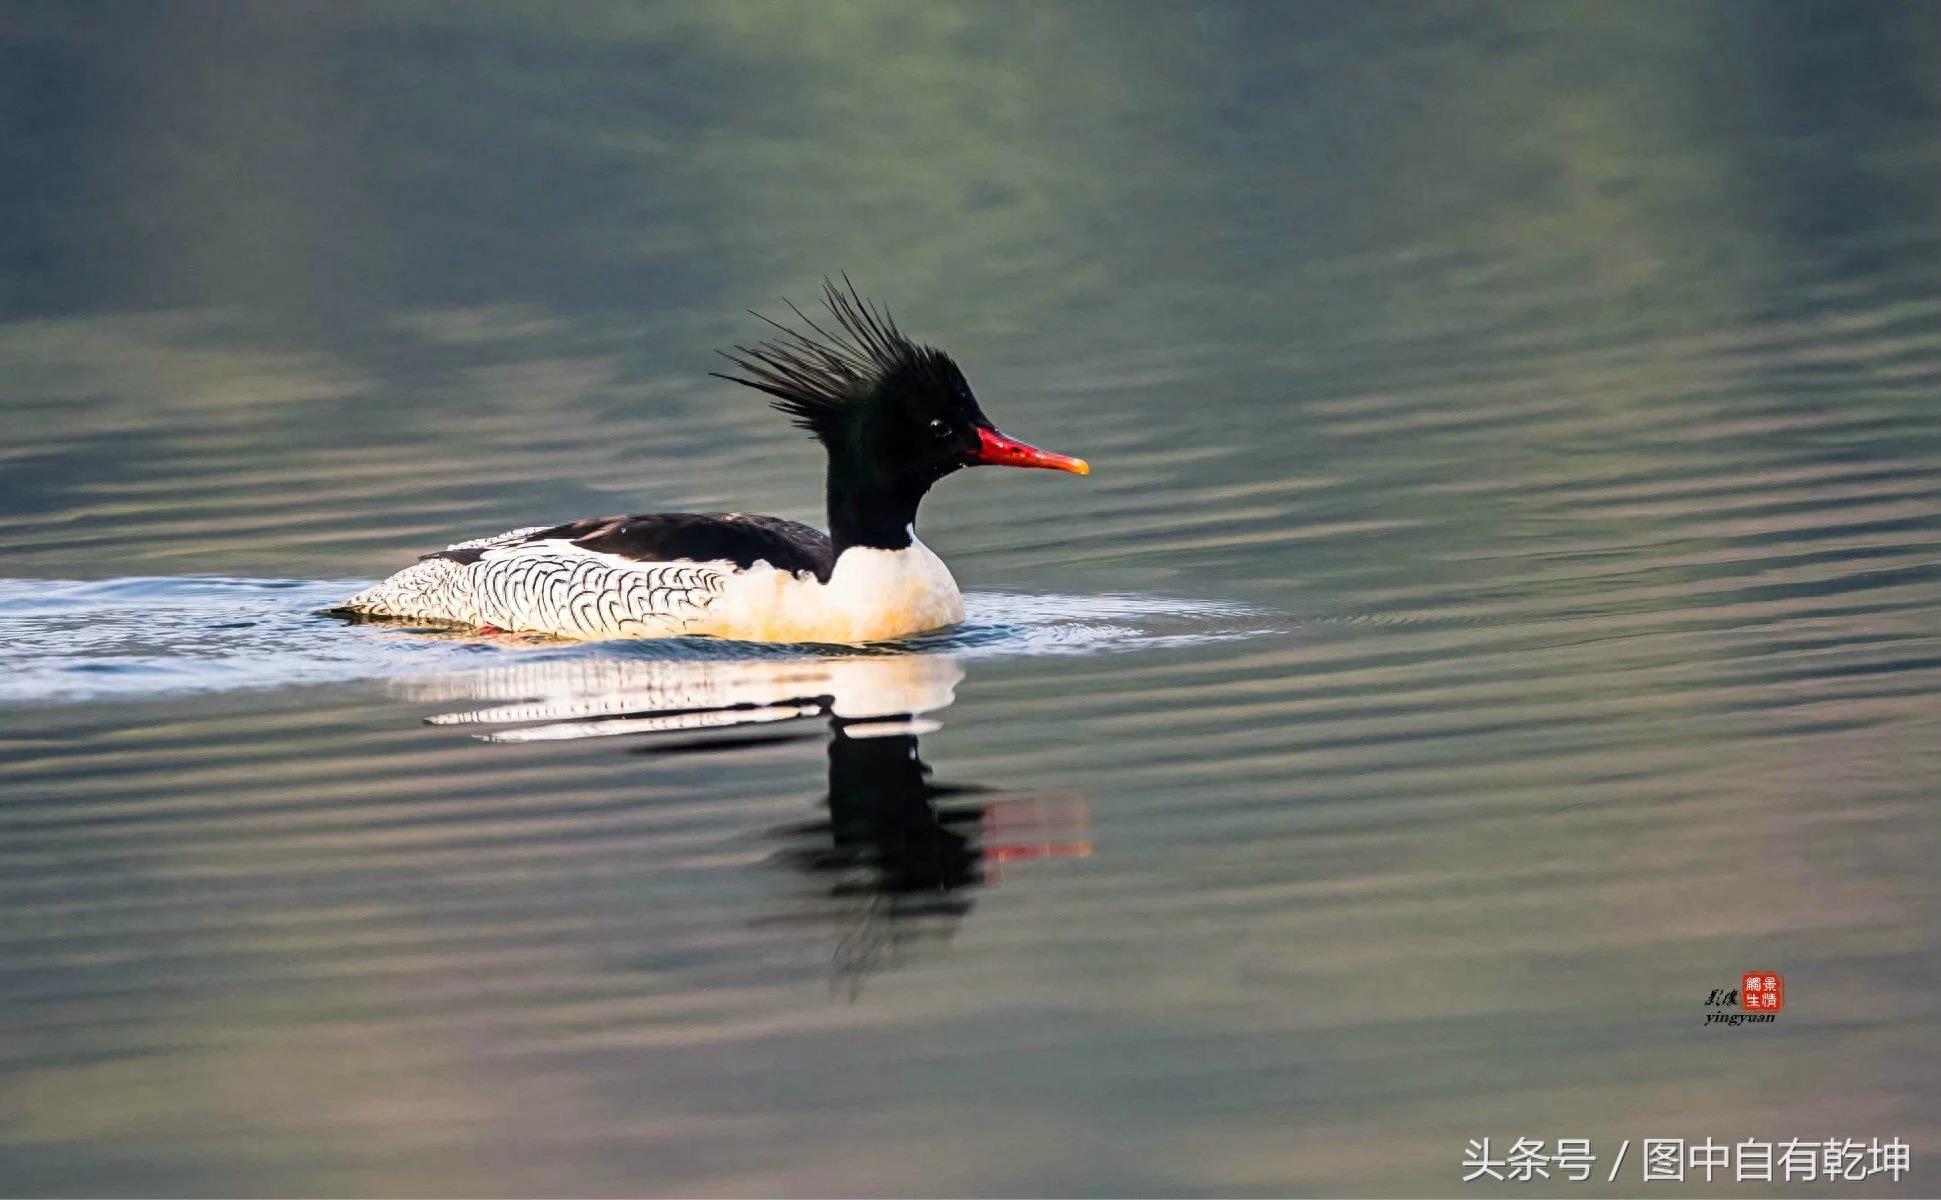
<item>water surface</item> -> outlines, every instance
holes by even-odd
[[[92,13],[23,4],[0,18],[0,1029],[0,1187],[23,1193],[800,1194],[1451,1193],[1469,1140],[1908,1138],[1918,1192],[1936,1189],[1941,718],[1941,34],[1928,10],[1862,6],[995,8],[512,12],[280,7]],[[971,595],[967,627],[903,647],[570,646],[339,623],[316,610],[429,548],[522,525],[618,511],[740,509],[820,522],[818,454],[780,419],[707,375],[714,351],[839,268],[952,353],[1007,432],[1090,459],[1094,476],[968,471],[937,489],[921,526]],[[1772,1026],[1705,1027],[1705,997],[1753,968],[1787,975],[1788,1008]]]

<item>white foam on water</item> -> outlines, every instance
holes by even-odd
[[[580,643],[476,635],[393,624],[353,624],[320,612],[361,587],[360,582],[208,577],[142,577],[97,581],[0,579],[0,704],[146,698],[161,694],[304,685],[372,678],[417,677],[530,664],[614,660],[726,662],[827,658],[832,648],[682,639]],[[1182,646],[1252,636],[1269,630],[1265,613],[1241,605],[1150,594],[1112,593],[1093,595],[984,592],[966,595],[967,621],[957,628],[866,651],[935,653],[962,660],[1045,655],[1080,655]]]

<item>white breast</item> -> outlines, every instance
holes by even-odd
[[[845,644],[890,640],[954,625],[964,619],[962,597],[946,565],[914,537],[910,546],[900,550],[850,548],[838,558],[827,584],[762,565],[729,576],[703,618],[690,631],[743,640],[790,642],[805,641]]]

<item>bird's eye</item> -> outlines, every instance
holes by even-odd
[[[953,431],[948,421],[942,418],[934,418],[929,422],[927,427],[932,435],[940,439],[950,437]]]

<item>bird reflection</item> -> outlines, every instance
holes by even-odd
[[[903,961],[918,947],[947,939],[972,908],[977,890],[1000,880],[1007,864],[1033,859],[1086,857],[1090,852],[1089,817],[1083,798],[1065,793],[1019,793],[935,780],[920,753],[919,738],[939,727],[931,716],[950,705],[964,669],[956,659],[943,655],[885,654],[811,658],[665,659],[620,657],[540,659],[407,685],[416,698],[439,701],[504,701],[488,707],[440,713],[426,719],[436,725],[481,726],[477,736],[494,743],[625,737],[634,753],[655,755],[724,754],[795,740],[827,737],[827,786],[815,818],[764,831],[762,837],[780,844],[769,860],[811,883],[811,895],[773,924],[837,924],[836,982],[853,994],[868,975]]]
[[[854,993],[868,975],[904,960],[917,947],[949,936],[972,907],[974,889],[998,881],[1005,863],[1027,858],[1082,858],[1090,853],[1088,814],[1081,798],[1070,795],[1002,793],[976,785],[937,783],[920,755],[916,733],[837,719],[828,744],[827,819],[771,831],[785,845],[775,859],[823,883],[828,898],[839,907],[844,932],[834,956],[838,982]]]

